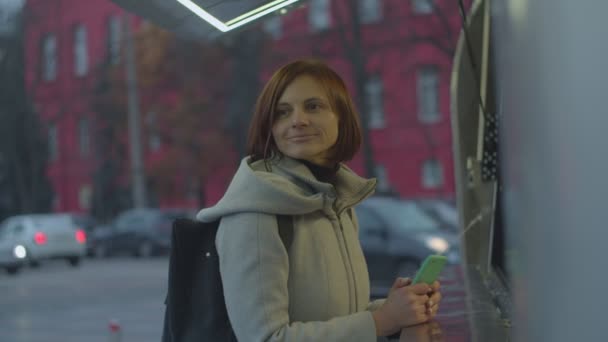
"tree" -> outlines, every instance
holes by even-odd
[[[232,95],[226,98],[228,115],[225,124],[233,140],[233,144],[237,152],[238,161],[246,155],[246,144],[248,132],[248,124],[253,112],[258,90],[260,86],[260,67],[265,40],[262,32],[256,27],[235,34],[235,38],[224,42],[227,51],[232,58],[232,81],[228,83],[230,88],[226,91]]]
[[[127,125],[126,114],[125,83],[121,74],[123,70],[120,66],[112,65],[108,56],[95,70],[95,81],[94,88],[90,90],[92,110],[95,117],[95,129],[93,133],[94,148],[97,156],[92,176],[93,180],[93,192],[91,210],[92,215],[104,221],[113,218],[120,212],[132,206],[129,186],[123,180],[123,175],[128,172],[127,157],[127,148],[124,136]]]
[[[404,22],[413,23],[420,19],[413,15],[406,17],[398,14],[388,13],[388,17],[376,24],[387,37],[376,37],[372,42],[364,33],[363,27],[366,25],[363,21],[360,5],[361,1],[336,1],[336,12],[337,28],[332,36],[343,43],[336,49],[324,50],[317,49],[316,53],[321,55],[329,53],[343,53],[350,63],[356,95],[355,100],[360,111],[363,134],[363,140],[362,151],[366,176],[375,176],[375,161],[372,145],[372,137],[369,125],[370,120],[369,116],[370,106],[365,88],[371,76],[368,67],[370,55],[387,48],[398,46],[405,51],[419,45],[430,45],[446,57],[451,59],[455,51],[458,23],[453,21],[454,15],[458,13],[458,4],[454,2],[443,2],[439,5],[434,4],[430,16],[424,19],[429,23],[425,30],[421,30],[413,24],[409,26],[407,31],[401,30]],[[434,135],[427,126],[414,123],[421,130],[427,143],[432,155],[436,155],[438,143],[434,140]]]
[[[4,31],[0,37],[0,119],[2,123],[0,127],[0,218],[21,213],[47,212],[51,210],[53,195],[52,187],[46,175],[46,169],[48,157],[48,147],[47,142],[40,119],[26,93],[25,82],[23,13],[18,11],[12,19],[15,24],[14,30]]]
[[[143,25],[136,36],[137,70],[140,82],[141,94],[146,106],[144,122],[154,122],[153,127],[149,127],[148,134],[156,134],[163,140],[165,150],[162,159],[151,165],[149,171],[151,182],[160,195],[177,196],[197,192],[200,206],[205,204],[205,186],[208,177],[217,167],[226,163],[226,150],[218,147],[230,145],[223,126],[224,108],[219,98],[231,98],[224,85],[229,76],[229,65],[226,52],[222,46],[214,42],[207,43],[188,41],[152,25]]]

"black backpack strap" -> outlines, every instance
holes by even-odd
[[[293,217],[289,215],[277,215],[278,230],[282,241],[288,252],[291,248],[293,240]]]

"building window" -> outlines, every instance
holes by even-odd
[[[78,125],[78,137],[80,154],[83,158],[90,154],[90,127],[88,118],[80,118]]]
[[[48,129],[48,148],[49,158],[52,162],[53,161],[57,160],[58,156],[59,149],[58,148],[58,129],[57,124],[51,124]]]
[[[386,192],[390,189],[390,185],[387,174],[386,168],[384,165],[380,164],[376,164],[374,168],[375,178],[376,176],[377,182],[377,188],[379,192]]]
[[[312,32],[328,29],[330,25],[330,4],[329,0],[309,0],[309,21]]]
[[[108,56],[111,64],[116,65],[120,63],[121,51],[122,28],[121,19],[118,15],[111,15],[108,20],[108,37],[107,41],[108,47]]]
[[[368,108],[367,109],[369,128],[378,129],[385,127],[385,120],[383,104],[383,85],[381,77],[377,75],[369,77],[369,78],[365,85],[365,95]]]
[[[88,52],[87,33],[86,28],[82,25],[78,25],[74,31],[74,69],[75,75],[80,76],[85,76],[88,70]]]
[[[424,188],[429,189],[435,189],[443,186],[444,180],[443,167],[440,161],[436,159],[429,159],[424,162],[422,168],[422,184]]]
[[[282,20],[280,16],[273,16],[266,20],[263,25],[264,31],[268,33],[273,39],[277,40],[281,38],[282,32]]]
[[[56,36],[52,34],[49,34],[44,37],[42,44],[42,76],[44,81],[52,81],[56,79],[57,75],[57,43]]]
[[[359,7],[359,11],[362,23],[370,23],[377,22],[381,19],[382,15],[381,0],[358,0]]]
[[[159,129],[157,121],[157,116],[155,112],[149,112],[146,118],[147,129],[148,133],[148,149],[154,152],[159,150],[161,146],[161,138],[159,133]]]
[[[440,120],[439,101],[439,79],[438,72],[436,67],[425,67],[418,71],[417,80],[417,90],[418,112],[420,121],[424,123],[434,123]]]
[[[412,2],[413,9],[414,13],[419,14],[429,14],[433,12],[434,7],[433,0],[411,0]]]

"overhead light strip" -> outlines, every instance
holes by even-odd
[[[292,4],[300,0],[276,0],[252,10],[226,22],[221,21],[202,8],[191,0],[175,0],[177,1],[201,18],[222,32],[226,32],[251,22],[263,16]]]
[[[227,25],[222,22],[213,16],[196,4],[189,0],[176,0],[181,4],[187,8],[198,16],[212,25],[222,32],[226,32],[230,30]]]
[[[229,21],[225,22],[225,24],[229,26],[244,19],[264,11],[265,10],[277,10],[287,5],[285,4],[286,0],[276,0],[269,3],[259,7],[251,11],[237,17]],[[272,7],[276,5],[276,8]]]

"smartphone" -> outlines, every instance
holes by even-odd
[[[416,274],[412,284],[422,283],[431,284],[438,279],[439,275],[447,262],[447,257],[439,255],[429,255],[424,261],[422,265]]]

